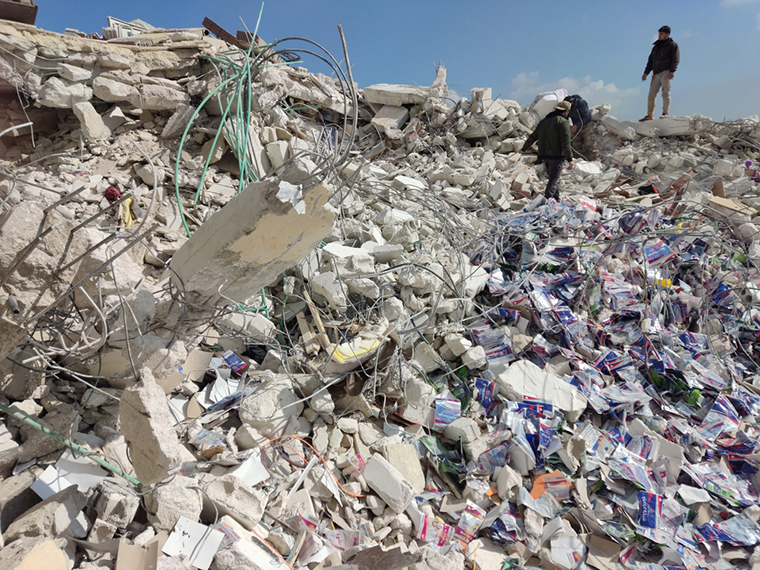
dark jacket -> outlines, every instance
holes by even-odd
[[[577,125],[579,128],[586,124],[592,122],[592,119],[587,102],[577,94],[567,96],[564,100],[570,102],[572,106],[568,117],[572,122],[573,125]]]
[[[564,159],[570,161],[572,157],[571,137],[570,126],[568,120],[562,116],[562,111],[556,110],[546,116],[538,125],[525,142],[522,148],[523,152],[529,149],[537,139],[538,141],[538,157],[540,160],[547,159]]]
[[[670,38],[666,38],[668,39],[655,41],[646,66],[644,74],[647,75],[650,71],[656,74],[666,71],[675,72],[678,66],[680,59],[680,51],[676,42]]]

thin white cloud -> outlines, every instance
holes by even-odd
[[[613,83],[606,83],[602,80],[592,80],[590,76],[579,79],[567,77],[554,81],[543,81],[538,71],[526,73],[521,73],[512,80],[513,90],[510,97],[523,104],[528,104],[540,93],[562,88],[566,89],[569,94],[579,94],[592,106],[608,103],[612,108],[611,113],[619,118],[626,118],[635,115],[639,107],[646,106],[640,87],[620,89]]]

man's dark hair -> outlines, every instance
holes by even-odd
[[[667,33],[668,35],[671,33],[671,29],[669,26],[665,25],[658,29],[660,30],[657,31]]]

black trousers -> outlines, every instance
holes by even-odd
[[[542,160],[547,170],[549,179],[545,191],[545,197],[547,200],[552,198],[559,202],[559,184],[562,168],[564,163],[564,159],[555,159],[547,158]]]

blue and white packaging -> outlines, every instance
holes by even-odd
[[[437,398],[434,423],[434,430],[441,431],[449,424],[461,416],[461,403],[458,399],[441,398]]]
[[[663,497],[654,493],[644,492],[638,492],[638,500],[639,508],[636,520],[637,524],[644,527],[657,529],[661,515]]]

